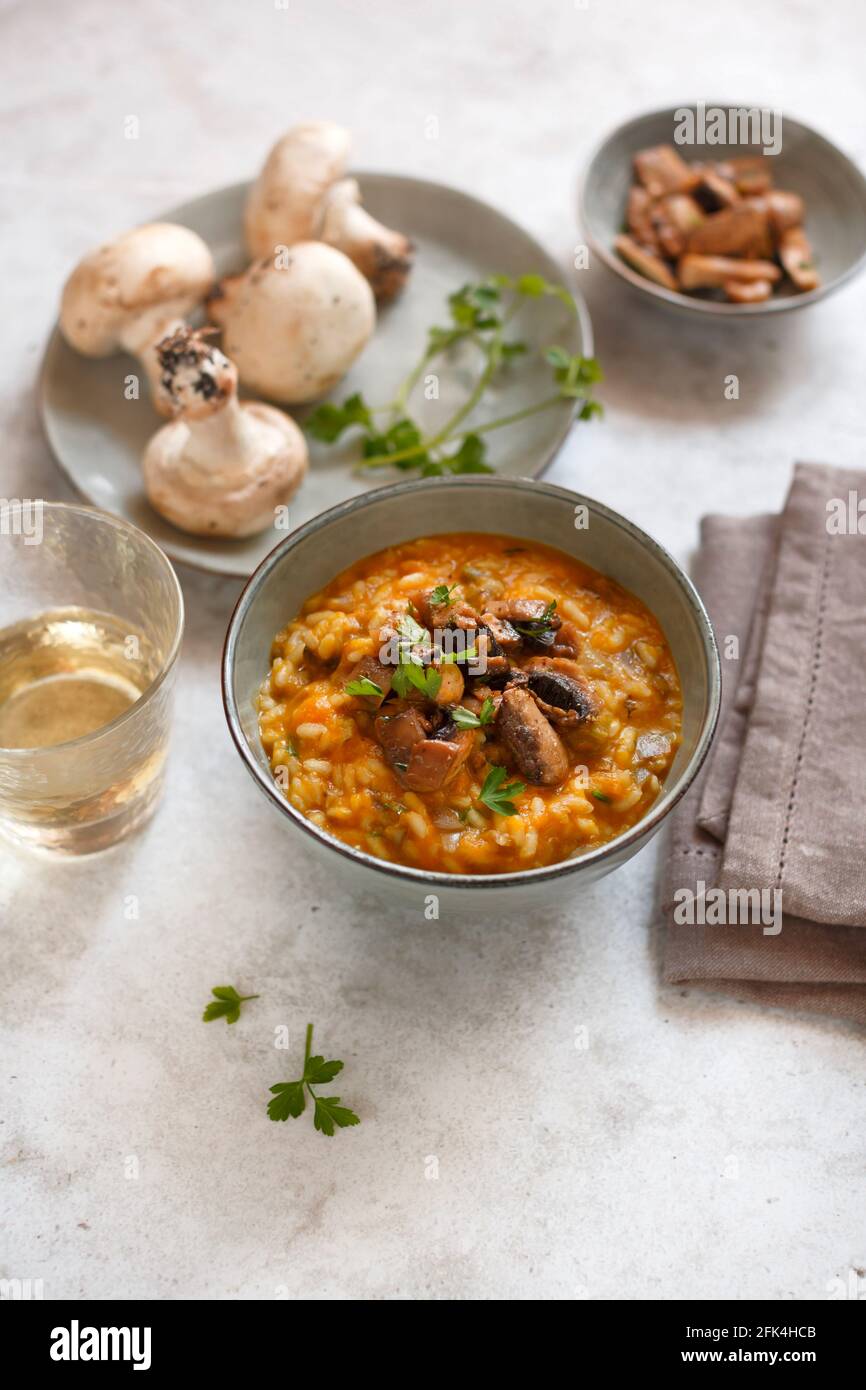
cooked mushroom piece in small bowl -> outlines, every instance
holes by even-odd
[[[231,620],[223,658],[223,692],[230,731],[248,771],[288,824],[349,878],[349,887],[417,902],[428,891],[463,900],[473,893],[488,907],[521,904],[569,893],[622,863],[647,841],[693,779],[709,747],[718,709],[718,659],[709,620],[690,581],[665,551],[631,523],[594,501],[549,484],[470,476],[397,484],[331,509],[285,538],[248,582]],[[587,524],[576,529],[576,507]]]
[[[805,307],[839,287],[866,263],[866,180],[854,164],[827,139],[791,117],[754,108],[706,104],[699,107],[687,105],[641,116],[622,126],[605,139],[591,159],[580,189],[580,218],[591,249],[610,270],[659,302],[704,315],[730,317]],[[710,143],[724,134],[732,143]],[[772,144],[761,143],[772,132]]]

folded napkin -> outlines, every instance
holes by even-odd
[[[722,656],[723,685],[719,731],[706,766],[674,814],[663,880],[664,945],[663,976],[668,982],[686,981],[770,1004],[822,1012],[866,1023],[866,575],[866,472],[798,464],[782,515],[741,518],[711,516],[704,519],[694,579],[708,608]],[[863,535],[858,530],[860,497],[864,500]]]

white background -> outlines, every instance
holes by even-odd
[[[658,985],[654,847],[562,911],[518,921],[370,917],[337,896],[251,785],[227,739],[218,692],[218,656],[237,584],[184,573],[188,618],[167,802],[142,836],[93,862],[57,865],[0,849],[3,1104],[0,1119],[0,1277],[43,1278],[46,1296],[453,1298],[827,1297],[828,1282],[866,1264],[862,1035],[843,1026]],[[353,128],[359,165],[446,180],[488,199],[520,220],[568,264],[575,241],[576,174],[598,138],[631,113],[698,98],[778,107],[815,125],[866,164],[863,6],[766,0],[699,7],[616,0],[330,2],[86,0],[64,5],[0,3],[2,147],[2,496],[69,497],[39,432],[34,377],[65,274],[89,246],[188,197],[251,175],[276,135],[300,118],[330,117]],[[575,432],[550,475],[625,511],[686,561],[703,512],[778,508],[795,456],[855,466],[862,461],[864,278],[815,308],[766,323],[708,326],[645,305],[600,268],[580,272],[606,374],[606,421]],[[273,1047],[274,1026],[288,1023],[298,1053],[308,1017],[317,1023],[317,1048],[346,1060],[339,1091],[364,1122],[328,1141],[305,1120],[275,1126],[264,1116],[268,1085],[289,1075],[290,1061]],[[211,985],[228,981],[263,995],[235,1028],[198,1021]],[[739,374],[741,400],[724,400],[724,376]],[[140,139],[124,139],[124,117],[140,118]],[[139,898],[139,920],[124,917],[128,896]],[[438,118],[439,139],[424,138],[427,117]]]

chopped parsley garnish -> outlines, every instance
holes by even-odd
[[[518,814],[512,799],[526,790],[525,784],[518,781],[504,785],[507,774],[506,767],[493,765],[488,772],[480,793],[480,800],[491,810],[498,814],[509,816]]]
[[[451,711],[451,716],[455,724],[460,728],[479,728],[491,723],[495,714],[495,706],[492,698],[486,697],[477,715],[464,707],[459,706]]]
[[[346,684],[345,690],[349,695],[361,697],[381,697],[384,693],[382,689],[378,684],[367,677],[362,677],[359,679],[351,681]]]
[[[522,636],[537,637],[547,632],[551,629],[556,607],[556,599],[549,602],[539,617],[535,619],[527,620],[523,622],[514,622],[513,625]]]
[[[596,800],[606,804],[612,804],[612,798],[598,790],[592,789],[591,794]]]
[[[430,603],[435,606],[450,606],[453,601],[451,595],[457,587],[456,585],[449,586],[442,584],[436,586],[432,591],[430,595]]]
[[[413,660],[405,661],[401,659],[395,670],[391,686],[400,697],[404,698],[412,687],[418,690],[430,700],[435,700],[442,683],[442,674],[433,667],[425,668]]]

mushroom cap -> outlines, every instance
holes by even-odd
[[[344,253],[320,242],[298,242],[277,265],[269,259],[256,263],[242,275],[222,281],[219,294],[208,305],[212,317],[223,329],[223,348],[236,364],[242,382],[250,390],[283,403],[298,404],[320,398],[337,384],[371,338],[376,322],[375,299],[369,283]]]
[[[71,273],[64,287],[61,302],[60,323],[63,334],[72,347],[87,356],[104,357],[119,347],[121,336],[142,314],[164,304],[168,313],[181,318],[205,297],[216,276],[211,250],[197,234],[184,226],[170,223],[153,223],[138,227],[86,255]]]
[[[311,121],[294,127],[273,146],[259,175],[248,196],[244,217],[245,239],[252,258],[273,256],[278,245],[290,246],[314,236],[321,201],[328,187],[345,173],[351,144],[349,132],[337,124],[327,121]]]
[[[298,489],[308,467],[308,453],[305,437],[295,422],[283,412],[257,401],[239,404],[247,425],[256,428],[257,448],[254,460],[242,471],[234,466],[224,473],[204,468],[185,452],[191,430],[182,418],[161,427],[149,442],[142,460],[147,495],[155,510],[181,530],[195,535],[239,538],[256,534],[274,524],[276,507],[286,504]]]

